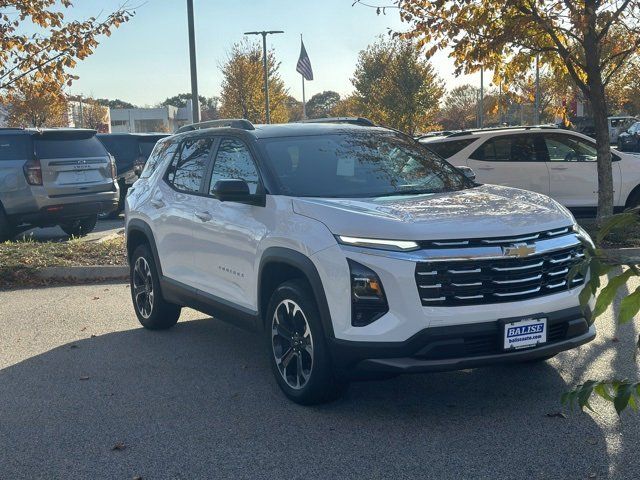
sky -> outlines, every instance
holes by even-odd
[[[386,35],[389,30],[401,31],[407,28],[394,10],[378,16],[374,10],[359,6],[352,7],[353,0],[194,0],[198,77],[200,94],[208,97],[219,95],[222,78],[220,69],[234,43],[243,40],[245,31],[266,30],[284,30],[285,34],[268,36],[268,46],[273,48],[281,64],[280,72],[291,94],[298,99],[302,98],[301,78],[295,69],[300,50],[301,33],[314,70],[314,80],[306,83],[307,101],[313,94],[332,89],[344,96],[353,90],[350,80],[356,65],[358,53],[380,35]],[[120,99],[142,106],[156,105],[172,95],[190,91],[186,0],[128,0],[129,6],[136,6],[136,15],[108,38],[104,37],[93,55],[78,65],[73,72],[81,78],[70,88],[70,93],[101,98]],[[68,19],[82,19],[90,16],[105,15],[119,7],[126,0],[75,0],[74,5],[66,14]],[[452,62],[444,52],[433,57],[433,64],[449,89],[463,83],[480,84],[477,76],[454,78]]]

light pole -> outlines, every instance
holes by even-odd
[[[270,125],[270,110],[269,101],[268,78],[268,63],[267,52],[266,39],[267,35],[272,34],[280,34],[285,32],[283,31],[254,31],[250,32],[245,32],[244,35],[261,35],[263,42],[263,65],[264,83],[265,99],[266,119],[266,123]]]
[[[534,104],[535,102],[534,111],[534,125],[538,125],[540,122],[540,76],[539,59],[539,55],[536,55],[535,60],[535,99]]]
[[[197,79],[197,74],[195,42],[194,14],[193,9],[193,0],[187,0],[188,29],[190,61],[191,84],[192,98],[192,122],[197,124],[200,120],[200,114],[199,99]]]

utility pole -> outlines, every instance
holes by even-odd
[[[190,62],[192,105],[192,122],[196,123],[200,122],[200,110],[197,77],[196,52],[195,41],[195,34],[193,0],[187,0],[188,29]]]
[[[264,81],[265,101],[266,123],[270,125],[270,113],[268,81],[268,63],[267,50],[266,39],[267,35],[272,34],[280,34],[285,32],[283,31],[254,31],[250,32],[244,32],[245,35],[262,35],[263,51],[263,67]]]
[[[538,125],[540,122],[540,78],[539,59],[539,55],[536,55],[535,62],[535,95],[534,118],[534,125]]]
[[[483,129],[484,117],[484,88],[483,67],[481,67],[480,72],[480,98],[479,102],[478,121],[478,127]]]

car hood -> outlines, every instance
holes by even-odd
[[[418,240],[497,237],[523,234],[560,228],[570,225],[575,221],[568,210],[545,195],[518,189],[492,185],[484,185],[461,191],[433,194],[355,199],[297,198],[293,200],[293,209],[297,213],[323,222],[333,234],[373,238]]]

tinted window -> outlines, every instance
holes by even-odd
[[[263,140],[270,168],[274,171],[279,182],[280,191],[285,195],[343,197],[368,197],[409,194],[422,194],[458,190],[474,186],[459,171],[426,148],[406,137],[392,133],[368,132],[367,133],[275,138]]]
[[[137,159],[139,155],[138,142],[136,138],[131,136],[110,136],[107,135],[98,137],[108,151],[115,157],[118,162],[128,162],[130,163]]]
[[[241,179],[247,182],[251,194],[255,194],[259,181],[259,176],[256,168],[249,151],[245,145],[238,139],[223,139],[218,150],[215,161],[210,186],[210,194],[213,189],[217,181],[225,179]]]
[[[28,140],[27,135],[2,135],[0,138],[0,161],[7,160],[22,160],[30,157],[27,152]]]
[[[470,158],[475,160],[494,161],[529,162],[538,161],[535,145],[535,139],[533,135],[510,135],[508,136],[496,137],[489,140],[479,147],[476,151],[471,154]]]
[[[139,143],[139,148],[141,156],[145,159],[147,159],[150,155],[156,143],[156,140],[141,140]]]
[[[176,155],[168,172],[167,179],[175,188],[182,191],[194,193],[199,191],[204,175],[211,150],[212,138],[201,138],[199,139],[189,139],[184,141],[181,146],[178,155]]]
[[[450,157],[454,155],[475,141],[476,141],[476,138],[469,139],[464,139],[452,141],[432,142],[425,142],[424,145],[428,148],[436,153],[445,159]]]
[[[46,138],[40,139],[36,137],[35,144],[35,150],[38,157],[43,159],[72,158],[101,157],[107,155],[107,151],[100,141],[95,136],[88,138],[66,139]]]
[[[157,144],[146,163],[143,171],[140,176],[140,178],[148,178],[167,158],[172,158],[176,151],[178,144],[174,142],[165,141]]]
[[[568,135],[554,135],[546,134],[544,138],[549,157],[549,161],[586,162],[595,162],[597,159],[597,152],[595,146],[584,140]]]

